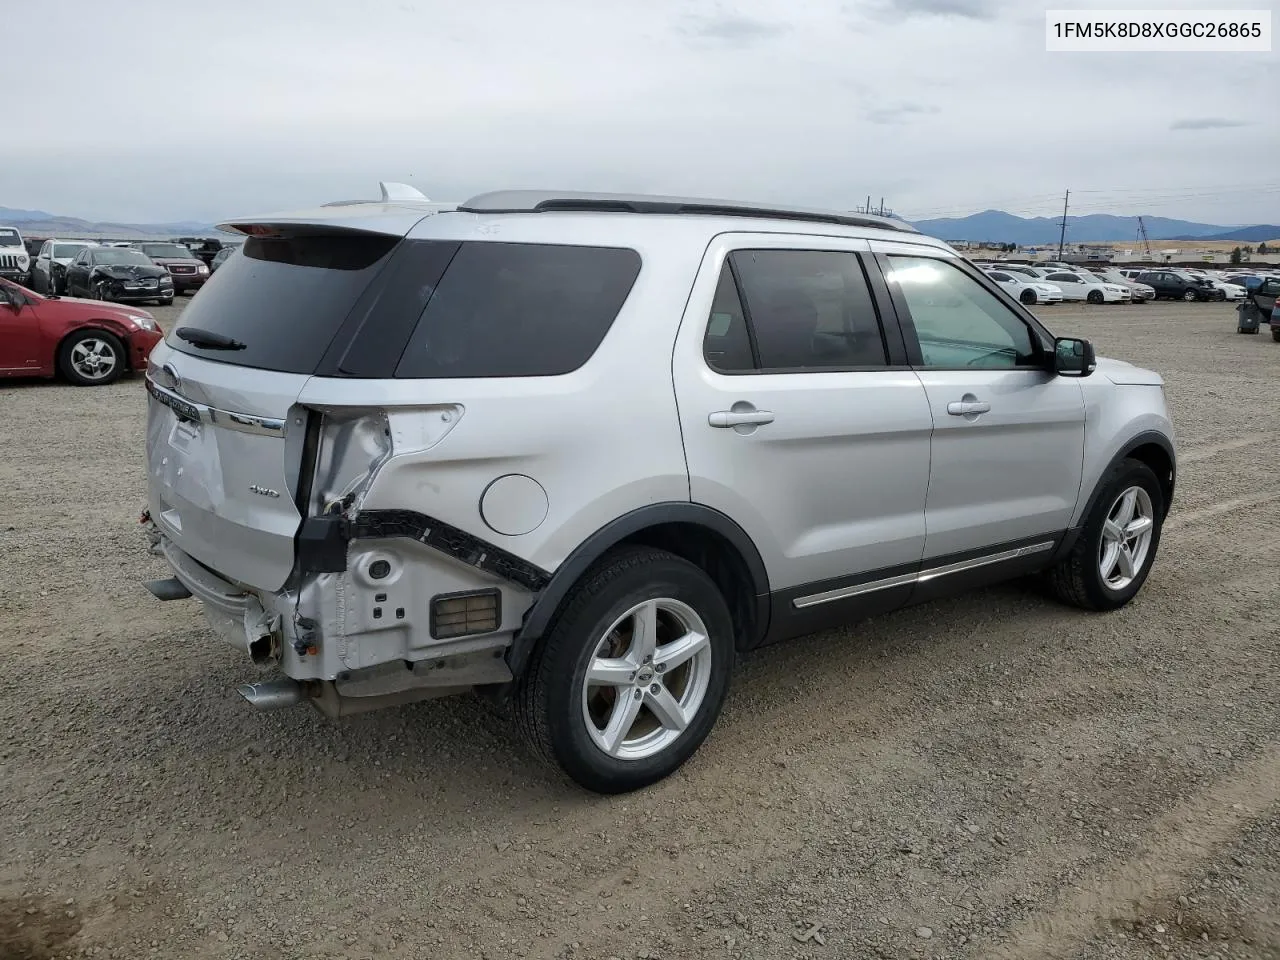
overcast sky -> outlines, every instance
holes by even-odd
[[[434,199],[455,201],[488,189],[530,187],[666,192],[852,208],[871,194],[910,219],[999,208],[1023,215],[1060,215],[1063,188],[1073,190],[1072,212],[1149,213],[1217,223],[1280,222],[1280,51],[1267,54],[1085,54],[1045,52],[1044,8],[1248,8],[1278,10],[1280,0],[1053,0],[722,0],[475,0],[465,5],[426,0],[222,0],[190,4],[147,0],[58,0],[53,4],[13,1],[4,13],[7,112],[0,144],[0,205],[119,221],[208,220],[334,200],[376,196],[378,179],[409,181]]]

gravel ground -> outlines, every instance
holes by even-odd
[[[1182,474],[1157,566],[1139,599],[1114,615],[1082,615],[1015,584],[761,651],[743,664],[716,732],[683,771],[645,793],[610,799],[585,794],[531,761],[500,715],[475,699],[442,700],[332,723],[311,710],[255,714],[233,690],[257,671],[211,635],[193,604],[153,602],[138,581],[163,574],[135,523],[143,498],[143,387],[136,378],[99,390],[33,382],[0,386],[0,475],[9,503],[0,529],[0,771],[0,960],[70,956],[254,958],[589,958],[1280,957],[1280,728],[1275,571],[1280,563],[1280,495],[1275,489],[1280,343],[1236,334],[1230,305],[1156,305],[1123,308],[1059,307],[1043,311],[1056,330],[1092,337],[1101,352],[1163,371],[1179,431]]]

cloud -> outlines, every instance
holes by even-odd
[[[900,21],[916,17],[953,17],[981,21],[991,21],[997,17],[999,0],[877,0],[866,11],[872,18],[889,21]]]
[[[377,194],[377,180],[403,180],[444,201],[509,187],[646,191],[850,209],[870,194],[905,214],[961,215],[993,207],[1028,216],[1058,216],[1065,186],[1096,202],[1090,212],[1143,212],[1214,224],[1280,220],[1280,192],[1256,189],[1277,182],[1272,158],[1280,154],[1280,125],[1259,120],[1247,129],[1250,150],[1238,150],[1236,131],[1210,118],[1254,118],[1230,105],[1280,79],[1274,56],[1202,53],[1104,56],[1046,55],[1043,22],[1028,24],[1025,0],[699,0],[647,0],[642,4],[573,0],[468,5],[391,0],[384,15],[370,18],[348,0],[280,0],[225,3],[201,24],[199,62],[216,70],[218,82],[199,87],[199,124],[129,124],[121,119],[142,110],[153,117],[184,117],[192,112],[192,84],[175,82],[164,58],[119,55],[121,49],[162,49],[171,42],[173,0],[128,0],[129,18],[101,0],[61,0],[57,47],[10,44],[5,65],[10,75],[42,78],[35,105],[80,103],[87,88],[96,92],[91,158],[86,163],[85,132],[64,110],[35,107],[14,114],[0,156],[0,204],[95,220],[133,222],[209,220]],[[4,27],[13,36],[39,35],[46,25],[41,4],[12,3]],[[1070,123],[1053,122],[1064,92],[1074,108]],[[1117,88],[1141,115],[1113,108]],[[1061,0],[1060,7],[1106,6],[1093,0]],[[1205,0],[1160,0],[1169,8]]]
[[[686,18],[685,34],[697,38],[719,42],[733,46],[743,46],[781,36],[791,30],[788,24],[761,20],[741,15],[718,15],[711,17],[698,16]]]
[[[898,104],[865,109],[862,116],[869,122],[881,125],[900,124],[906,122],[911,116],[934,115],[939,113],[939,108],[933,105],[920,103],[904,102]]]
[[[1249,126],[1251,122],[1231,119],[1206,117],[1207,118],[1191,118],[1177,120],[1170,124],[1170,129],[1175,131],[1186,130],[1207,130],[1228,129]]]

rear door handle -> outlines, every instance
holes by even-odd
[[[747,425],[761,425],[773,422],[774,414],[770,411],[753,409],[740,411],[734,410],[713,412],[708,415],[708,422],[712,427],[725,428]]]
[[[948,414],[955,416],[966,416],[980,414],[989,412],[991,408],[989,402],[975,400],[951,401],[947,407]]]

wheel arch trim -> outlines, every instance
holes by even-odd
[[[1067,555],[1072,549],[1082,530],[1086,519],[1092,512],[1101,493],[1102,481],[1114,467],[1140,448],[1153,445],[1159,447],[1169,459],[1170,470],[1163,508],[1163,516],[1167,516],[1170,510],[1177,480],[1177,459],[1173,443],[1166,434],[1153,430],[1145,430],[1127,439],[1107,461],[1094,480],[1093,487],[1074,527],[1068,531],[1055,555],[1055,561]]]
[[[548,628],[553,617],[572,588],[593,564],[615,546],[647,529],[673,524],[685,524],[701,528],[726,540],[745,562],[756,600],[757,620],[754,631],[762,636],[768,626],[769,582],[763,559],[751,538],[731,517],[706,505],[685,501],[674,501],[646,505],[622,515],[597,530],[574,549],[554,571],[549,582],[536,596],[508,652],[508,663],[514,675],[519,676],[526,666],[535,645]]]

